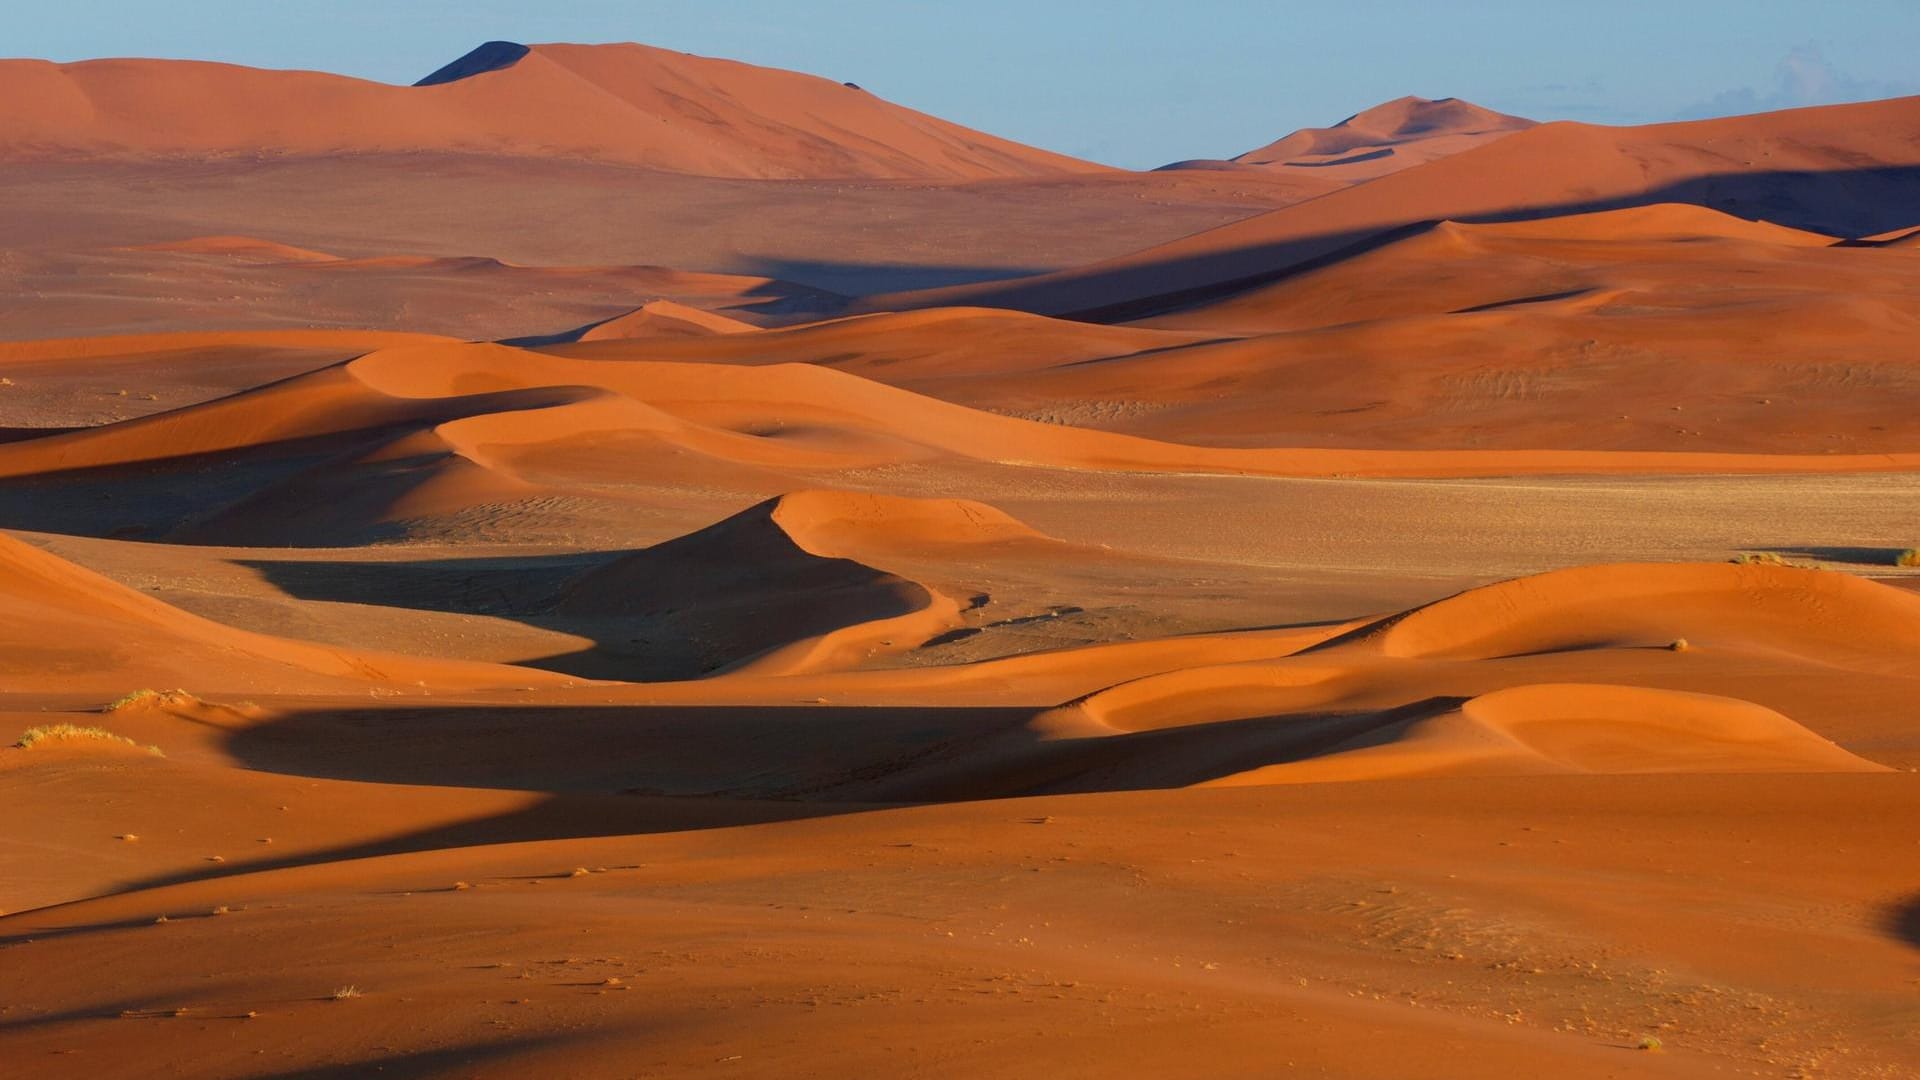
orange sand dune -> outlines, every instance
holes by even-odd
[[[752,470],[762,479],[921,463],[970,462],[1013,468],[1273,475],[1486,475],[1571,472],[1725,472],[1902,470],[1920,464],[1918,454],[1760,454],[1586,451],[1226,449],[1164,442],[1001,416],[953,405],[818,366],[788,363],[756,368],[687,363],[574,359],[488,344],[434,344],[378,350],[351,361],[219,400],[105,426],[0,444],[0,476],[23,479],[136,466],[192,470],[205,455],[238,454],[259,463],[280,462],[242,487],[201,485],[211,505],[180,504],[164,510],[179,524],[198,519],[196,536],[219,541],[225,527],[257,540],[313,542],[325,525],[352,530],[407,517],[410,498],[437,511],[583,485],[633,484],[665,468],[713,479]],[[278,484],[291,484],[266,503],[243,502]],[[145,523],[149,536],[173,531]]]
[[[1430,99],[1403,97],[1358,113],[1329,128],[1303,129],[1231,159],[1237,163],[1280,169],[1308,170],[1349,183],[1368,180],[1476,147],[1537,125],[1534,121],[1489,110],[1456,98]]]
[[[425,86],[399,87],[314,72],[269,71],[202,62],[119,59],[60,65],[23,59],[0,63],[0,96],[15,104],[0,121],[0,155],[13,160],[451,152],[522,157],[569,157],[713,177],[891,177],[941,179],[1060,175],[1100,171],[1102,167],[1002,140],[891,104],[865,91],[811,76],[634,45],[552,45],[504,48],[517,55],[502,65]]]
[[[647,303],[625,314],[591,325],[580,332],[578,341],[591,341],[700,337],[745,333],[757,329],[752,325],[727,316],[667,300],[660,300]]]
[[[1146,325],[1221,338],[1074,363],[936,383],[874,369],[873,376],[968,404],[1172,440],[1243,446],[1309,442],[1317,445],[1845,452],[1907,449],[1912,443],[1920,376],[1905,345],[1920,328],[1920,269],[1884,250],[1836,246],[1822,236],[1729,217],[1701,207],[1675,204],[1503,224],[1442,223],[1316,269],[1149,320]],[[1102,411],[1099,402],[1134,404]]]
[[[1592,648],[1657,647],[1683,637],[1690,643],[1794,651],[1838,666],[1898,670],[1896,659],[1920,651],[1920,597],[1844,574],[1764,565],[1631,564],[1572,569],[1473,590],[1391,619],[1360,636],[1389,657],[1480,659]]]
[[[1223,779],[1222,784],[1323,782],[1417,775],[1565,772],[1638,773],[1683,772],[1873,772],[1887,770],[1848,753],[1773,710],[1724,697],[1608,685],[1531,684],[1474,697],[1455,710],[1411,722],[1391,732],[1376,732],[1310,760],[1258,769]]]
[[[1116,684],[1036,717],[1031,730],[1056,748],[1057,782],[1071,786],[1355,780],[1440,772],[1868,770],[1920,761],[1920,742],[1891,701],[1914,689],[1920,648],[1920,596],[1845,575],[1764,565],[1649,564],[1585,567],[1495,584],[1320,641],[1289,657],[1253,658],[1154,673]],[[1874,688],[1877,710],[1852,709],[1833,695],[1843,682]],[[1675,692],[1676,678],[1710,692]]]
[[[93,426],[188,406],[317,369],[387,346],[447,340],[433,335],[377,331],[293,330],[269,331],[123,335],[0,343],[0,376],[8,380],[0,397],[0,427],[35,429]]]
[[[649,341],[640,346],[558,344],[543,351],[587,359],[679,360],[714,363],[761,364],[795,362],[819,364],[891,384],[922,386],[941,381],[1059,366],[1163,349],[1210,339],[1213,335],[1196,332],[1170,332],[1072,322],[995,309],[939,308],[920,311],[865,315],[776,329],[756,336],[752,342],[696,339],[668,343]],[[599,341],[590,331],[580,342]]]
[[[9,692],[94,695],[104,700],[145,687],[189,685],[202,692],[336,691],[365,687],[423,686],[469,688],[556,682],[554,676],[497,666],[329,648],[230,629],[156,601],[0,533],[0,604],[6,636],[0,655]]]
[[[1652,203],[1692,202],[1736,215],[1841,236],[1866,235],[1911,222],[1906,193],[1920,161],[1912,133],[1920,124],[1920,97],[1619,129],[1557,121],[1514,133],[1485,145],[1315,199],[1112,260],[1024,280],[867,299],[874,308],[982,303],[1044,313],[1134,317],[1267,281],[1298,267],[1408,225],[1439,220],[1476,221],[1542,217]]]
[[[753,507],[706,529],[623,558],[581,578],[562,598],[557,608],[566,614],[617,616],[669,623],[669,636],[692,640],[708,668],[758,675],[785,674],[858,663],[878,651],[909,649],[958,624],[962,604],[934,588],[868,564],[875,556],[907,549],[923,555],[929,547],[1043,539],[1040,535],[990,506],[958,500],[916,500],[890,496],[814,491],[791,494]]]
[[[193,237],[181,240],[132,246],[131,250],[184,253],[189,254],[227,256],[250,261],[301,263],[327,263],[341,261],[339,256],[254,237],[235,235]]]

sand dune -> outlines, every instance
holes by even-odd
[[[577,341],[589,341],[698,337],[744,333],[756,329],[752,325],[730,317],[667,300],[657,300],[643,305],[626,314],[591,325],[580,332]]]
[[[989,506],[957,500],[913,500],[890,496],[815,491],[790,494],[752,508],[704,530],[622,558],[581,578],[560,600],[558,609],[567,614],[615,616],[647,622],[650,636],[690,641],[707,669],[771,676],[860,663],[879,651],[910,649],[959,623],[962,602],[931,587],[868,564],[904,547],[924,554],[926,547],[1042,539],[1039,534]]]
[[[857,316],[780,328],[747,342],[683,340],[664,348],[655,341],[637,349],[612,345],[589,348],[557,345],[544,351],[587,359],[646,359],[739,364],[814,363],[895,385],[924,387],[943,381],[1062,366],[1163,349],[1212,339],[1205,332],[1167,332],[1064,321],[995,309],[937,308],[921,311]],[[600,340],[587,333],[581,342]]]
[[[1902,204],[1920,160],[1910,136],[1920,118],[1920,97],[1620,129],[1557,121],[1514,133],[1485,145],[1313,200],[1109,261],[1019,281],[868,299],[873,307],[969,304],[1011,307],[1039,313],[1134,317],[1262,283],[1303,265],[1409,225],[1438,220],[1493,221],[1536,218],[1656,203],[1689,202],[1747,218],[1840,236],[1868,235],[1911,222]]]
[[[199,692],[344,691],[364,687],[423,686],[470,688],[557,681],[554,677],[502,667],[323,647],[230,629],[149,598],[0,533],[0,607],[4,607],[8,638],[0,649],[10,690],[67,696],[91,696],[103,702],[142,688],[188,686]]]
[[[661,476],[785,491],[858,470],[909,466],[1289,476],[1366,475],[1438,476],[1637,472],[1885,471],[1911,469],[1920,458],[1910,453],[1706,453],[1569,449],[1442,450],[1209,447],[1064,426],[965,408],[820,366],[787,362],[761,367],[638,360],[586,360],[491,344],[435,343],[374,350],[359,358],[216,400],[125,421],[0,444],[0,476],[24,485],[118,483],[137,493],[156,484],[188,481],[181,497],[100,507],[71,527],[211,542],[312,543],[386,536],[415,516],[644,484]],[[249,464],[215,485],[191,480],[217,456]],[[754,335],[709,340],[762,340]]]
[[[1039,366],[936,382],[874,366],[872,376],[968,404],[1172,440],[1246,446],[1290,441],[1339,446],[1538,447],[1573,444],[1595,449],[1840,452],[1905,447],[1912,428],[1902,419],[1920,386],[1904,345],[1920,323],[1920,276],[1884,251],[1834,246],[1829,238],[1678,204],[1511,223],[1434,225],[1280,281],[1161,315],[1143,325],[1217,337],[1113,354],[1096,362]],[[1099,402],[1135,402],[1130,410],[1099,410]]]
[[[424,86],[397,87],[315,72],[270,71],[201,62],[119,59],[60,65],[27,59],[0,65],[0,94],[17,104],[0,121],[0,153],[12,160],[219,157],[237,154],[316,155],[441,152],[529,157],[570,157],[700,175],[742,177],[893,177],[963,179],[1097,172],[1102,167],[1002,140],[888,103],[870,93],[821,78],[629,44],[588,46],[534,45],[509,64]]]
[[[1371,733],[1358,745],[1343,746],[1322,757],[1240,773],[1219,782],[1229,784],[1370,780],[1416,775],[1589,772],[1621,774],[1680,772],[1884,772],[1880,767],[1840,749],[1775,711],[1725,697],[1606,685],[1536,684],[1515,687],[1472,698],[1456,710],[1410,722],[1392,731]]]
[[[1398,657],[1491,658],[1592,648],[1663,647],[1678,639],[1697,644],[1790,649],[1841,666],[1891,664],[1873,658],[1907,656],[1920,649],[1920,604],[1912,595],[1840,574],[1765,565],[1626,565],[1579,568],[1474,590],[1393,619],[1366,634],[1386,655]]]
[[[1457,98],[1427,99],[1406,96],[1360,112],[1329,128],[1303,129],[1231,159],[1237,163],[1268,168],[1307,170],[1348,183],[1368,180],[1473,148],[1537,125],[1534,121],[1489,110]]]

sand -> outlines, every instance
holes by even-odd
[[[1,258],[0,529],[0,977],[0,1060],[36,1076],[1112,1076],[1911,1076],[1920,1066],[1912,976],[1920,935],[1920,569],[1896,565],[1918,543],[1920,265],[1911,256],[1914,99],[1644,128],[1529,123],[1454,100],[1402,99],[1225,162],[1136,175],[1094,167],[916,115],[838,82],[643,48],[491,44],[410,88],[180,61],[5,62],[0,215],[20,238]]]

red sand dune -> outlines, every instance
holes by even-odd
[[[1833,245],[1824,237],[1687,206],[1655,206],[1514,223],[1431,226],[1353,256],[1215,301],[1190,305],[1140,324],[1218,338],[1114,354],[1098,361],[1000,372],[979,365],[938,383],[875,367],[871,375],[963,403],[1040,415],[1156,438],[1227,445],[1474,446],[1830,452],[1902,449],[1912,434],[1905,418],[1920,400],[1920,372],[1905,344],[1920,328],[1920,268],[1886,250]],[[1103,415],[1096,402],[1137,402],[1131,410]]]
[[[1002,140],[885,102],[872,94],[830,80],[631,44],[591,46],[535,45],[505,66],[429,86],[397,87],[315,72],[271,71],[192,61],[101,60],[62,65],[26,59],[0,62],[0,98],[13,103],[0,119],[0,155],[12,160],[443,152],[606,161],[666,171],[730,177],[887,177],[942,179],[1061,175],[1099,171],[1102,167]]]
[[[582,341],[676,338],[739,334],[757,329],[750,324],[723,315],[667,300],[657,300],[643,305],[626,314],[591,325],[582,331],[577,340]]]
[[[919,500],[881,495],[813,491],[790,494],[749,509],[711,527],[617,560],[574,583],[557,606],[566,614],[652,618],[672,623],[672,635],[694,641],[710,669],[767,676],[854,665],[882,650],[906,651],[958,623],[962,604],[933,587],[870,565],[903,548],[924,556],[930,548],[1044,538],[991,506],[958,500]]]
[[[1305,169],[1349,183],[1369,180],[1470,149],[1537,125],[1534,121],[1489,110],[1456,98],[1430,99],[1403,97],[1358,113],[1329,128],[1306,128],[1231,159],[1238,163],[1278,169]]]
[[[553,676],[496,666],[330,648],[235,630],[163,604],[0,533],[0,610],[7,630],[0,654],[9,691],[111,699],[138,689],[192,684],[200,692],[364,692],[365,686],[461,688],[558,682]]]
[[[447,343],[377,350],[355,360],[225,398],[120,423],[0,444],[0,476],[22,479],[125,467],[195,469],[198,456],[237,453],[257,461],[321,459],[296,475],[267,473],[267,488],[208,487],[215,511],[170,510],[203,541],[311,542],[327,528],[353,529],[605,482],[630,482],[658,470],[715,479],[750,472],[795,478],[836,471],[943,462],[971,462],[1011,468],[1271,475],[1487,475],[1583,472],[1737,472],[1898,470],[1920,463],[1912,453],[1845,454],[1697,453],[1663,451],[1511,450],[1236,449],[1188,445],[1001,416],[936,400],[819,366],[789,363],[758,367],[630,360],[581,360],[496,345]]]
[[[1179,303],[1250,286],[1411,224],[1444,220],[1467,221],[1544,217],[1650,203],[1691,202],[1752,219],[1843,236],[1872,234],[1909,221],[1906,194],[1920,165],[1920,97],[1619,129],[1565,122],[1542,124],[1470,150],[1328,195],[1113,260],[1029,279],[866,299],[875,308],[961,303],[1011,307],[1046,314],[1097,313],[1104,317],[1138,317]]]

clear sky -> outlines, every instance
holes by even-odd
[[[891,100],[1022,142],[1118,165],[1145,168],[1184,158],[1232,156],[1303,126],[1323,126],[1381,101],[1407,94],[1460,97],[1532,118],[1638,123],[1920,93],[1920,0],[1318,0],[1298,3],[1243,0],[272,0],[25,0],[0,6],[0,51],[63,61],[109,56],[156,56],[218,60],[264,67],[318,69],[388,82],[410,83],[482,41],[632,41],[850,80]]]

